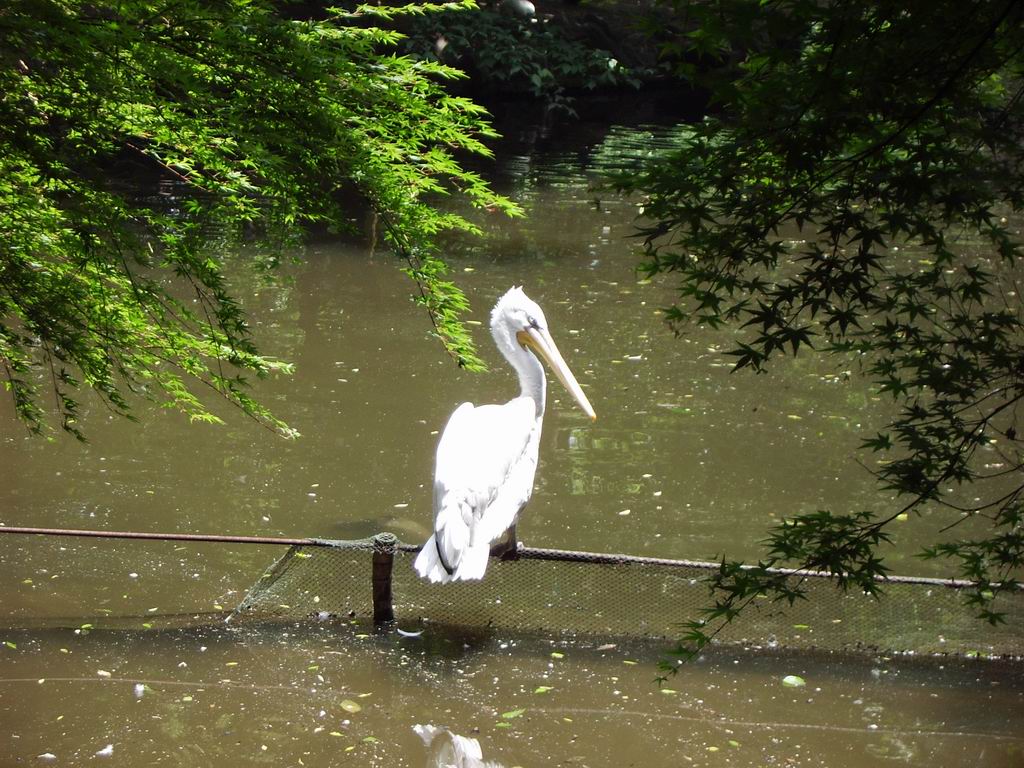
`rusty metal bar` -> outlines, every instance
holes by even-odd
[[[114,531],[6,526],[0,525],[0,534],[16,534],[167,541],[322,547],[359,546],[358,542],[344,542],[313,538],[300,538],[124,531]],[[711,571],[719,569],[719,564],[714,562],[669,559],[617,554],[524,547],[518,549],[518,557],[524,559],[578,562],[612,565],[640,565],[693,568]],[[966,580],[890,575],[875,577],[878,583],[902,583],[961,589],[973,587],[974,583]],[[417,553],[422,546],[399,542],[393,534],[386,533],[377,535],[391,537],[387,556],[393,561],[394,551]],[[830,574],[824,572],[770,567],[769,572],[778,573],[800,577],[829,578]],[[373,538],[375,569],[377,560],[376,536]],[[388,565],[388,590],[390,590],[390,565]],[[382,558],[380,567],[383,575],[384,562]],[[368,548],[368,542],[362,542],[361,546]],[[1023,585],[1016,585],[1019,590],[1024,591]]]
[[[155,532],[120,531],[107,531],[5,526],[0,525],[0,533],[101,538],[172,541],[276,545],[303,546],[328,546],[325,542],[308,538],[269,537]]]

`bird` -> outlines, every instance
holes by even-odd
[[[587,416],[597,419],[593,408],[553,341],[543,310],[518,287],[513,287],[498,300],[491,313],[490,326],[495,345],[519,376],[520,394],[506,403],[475,406],[467,401],[454,410],[439,440],[436,453],[433,491],[434,521],[433,532],[413,562],[419,576],[435,583],[483,579],[493,544],[503,539],[504,554],[513,556],[516,549],[515,527],[519,513],[531,497],[537,464],[546,398],[546,379],[542,360],[547,363]]]

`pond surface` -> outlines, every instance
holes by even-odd
[[[434,745],[426,745],[414,728],[431,725],[475,741],[488,766],[873,766],[889,764],[954,767],[1020,766],[1024,743],[1019,727],[1021,675],[995,664],[949,661],[941,666],[879,659],[717,653],[660,689],[653,683],[650,647],[556,641],[535,637],[433,636],[432,641],[372,634],[358,627],[307,624],[298,626],[139,632],[94,630],[83,636],[64,630],[7,633],[18,652],[6,654],[0,686],[0,714],[5,726],[0,748],[4,763],[83,765],[100,762],[104,749],[116,765],[308,765],[445,766],[437,757],[452,735],[438,733]],[[783,673],[800,676],[807,684],[794,689],[781,683]],[[460,761],[459,768],[486,764]]]
[[[353,538],[389,529],[408,542],[420,542],[430,533],[432,457],[439,430],[459,402],[498,402],[515,395],[516,382],[492,346],[486,326],[492,302],[512,285],[521,285],[546,311],[553,335],[599,414],[593,425],[552,380],[535,494],[518,530],[527,545],[681,558],[757,557],[767,526],[795,513],[887,508],[893,501],[854,460],[861,436],[884,423],[890,404],[869,393],[850,364],[806,356],[778,363],[768,375],[730,374],[730,333],[694,327],[678,339],[666,331],[658,310],[673,299],[671,282],[640,282],[631,228],[639,203],[594,190],[595,169],[671,136],[657,129],[575,125],[552,137],[533,127],[513,128],[500,149],[494,184],[523,204],[528,217],[514,222],[479,214],[487,239],[451,241],[447,257],[473,305],[472,328],[490,373],[462,373],[445,357],[394,258],[362,240],[315,239],[275,286],[244,277],[237,282],[262,350],[296,363],[296,374],[258,385],[257,394],[303,436],[288,443],[224,407],[225,426],[189,425],[183,417],[139,404],[140,425],[113,418],[96,402],[84,403],[85,447],[61,436],[49,443],[27,436],[0,399],[0,521],[6,525]],[[660,647],[552,637],[396,637],[345,624],[223,628],[216,617],[236,604],[278,553],[273,548],[124,542],[49,541],[0,536],[0,641],[1,762],[79,764],[96,758],[127,765],[161,764],[422,765],[469,737],[495,765],[881,765],[1021,765],[1024,678],[1018,668],[996,664],[719,652],[670,681],[665,694],[653,683]],[[888,558],[898,574],[943,575],[940,566],[915,559],[915,540],[934,529],[926,516],[907,521]],[[167,630],[159,617],[212,613],[206,625]],[[788,689],[780,680],[791,673],[805,678],[807,687]]]

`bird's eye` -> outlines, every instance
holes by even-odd
[[[539,329],[540,327],[538,321],[532,316],[528,314],[527,319],[528,326],[534,329]]]

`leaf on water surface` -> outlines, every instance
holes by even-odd
[[[554,688],[552,686],[548,686],[540,685],[534,691],[535,694],[543,694],[549,692]]]
[[[639,664],[638,663],[638,661],[628,659],[623,661],[624,666],[625,665],[630,665],[630,666]]]
[[[511,724],[507,722],[499,722],[495,724],[495,727],[500,728],[510,728]]]
[[[661,693],[668,695],[674,695],[678,692],[676,690],[668,688],[662,688],[660,689]]]
[[[335,737],[340,737],[344,735],[340,731],[336,731],[332,731],[328,734]]]
[[[559,652],[553,652],[549,655],[554,659],[560,659],[564,658],[564,654]]]
[[[345,699],[340,703],[340,707],[345,711],[352,714],[360,712],[362,710],[362,706],[356,702],[349,699]]]
[[[97,671],[97,675],[104,678],[109,678],[112,676],[110,672],[106,670],[100,669],[98,670]]]
[[[730,739],[729,741],[728,739],[728,744],[733,747],[736,748],[741,747],[740,742],[734,739]]]
[[[17,644],[13,642],[9,641],[5,641],[4,644],[8,648],[16,650],[17,648]]]
[[[362,741],[365,743],[375,743],[379,741],[376,737],[375,737],[371,735],[363,738]]]
[[[806,683],[804,679],[797,675],[787,675],[782,680],[782,684],[787,687],[803,687]]]
[[[373,695],[371,691],[366,693],[361,693],[357,695],[357,698],[365,698],[369,697]]]
[[[517,718],[522,716],[526,710],[524,709],[517,709],[502,713],[501,718],[508,720]]]
[[[810,625],[806,624],[795,624],[794,623],[793,628],[799,630],[803,630],[810,629]]]

